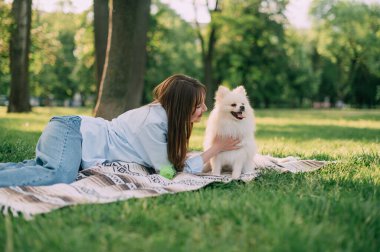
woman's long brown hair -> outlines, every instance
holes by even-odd
[[[179,74],[177,74],[167,78],[154,89],[154,101],[160,103],[166,111],[168,118],[168,142],[167,147],[168,159],[177,171],[183,171],[189,144],[189,140],[193,125],[191,121],[191,117],[198,105],[203,103],[206,92],[206,87],[197,80],[187,76]]]

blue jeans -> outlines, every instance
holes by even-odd
[[[71,183],[76,179],[81,162],[82,152],[82,136],[80,132],[81,118],[78,116],[61,116],[52,118],[42,133],[36,147],[36,158],[33,160],[27,160],[17,163],[0,163],[0,187],[15,186],[24,186],[29,185],[33,186],[42,185],[49,185],[59,183]]]

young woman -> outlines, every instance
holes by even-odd
[[[154,102],[145,106],[126,112],[111,121],[103,119],[84,116],[61,116],[52,118],[41,135],[36,147],[36,158],[18,163],[0,163],[0,187],[28,185],[48,185],[58,183],[70,183],[74,181],[80,168],[85,169],[102,163],[106,161],[117,161],[134,162],[159,171],[163,166],[172,165],[178,171],[193,173],[201,172],[204,164],[208,162],[210,158],[222,151],[237,149],[239,141],[232,139],[225,139],[217,138],[211,148],[196,156],[187,158],[189,139],[192,131],[193,123],[200,121],[203,113],[208,109],[204,103],[206,92],[205,87],[198,81],[185,75],[173,75],[165,80],[154,89]]]

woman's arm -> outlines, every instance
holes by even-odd
[[[147,163],[157,171],[166,166],[171,165],[167,157],[167,145],[165,133],[166,133],[165,129],[159,124],[147,124],[140,128],[140,130],[136,136],[134,143],[138,145],[139,154],[144,158]],[[199,155],[187,158],[185,163],[184,172],[197,173],[202,172],[203,166],[214,156],[221,152],[238,149],[240,141],[230,138],[226,138],[216,137],[213,142],[212,146],[207,150]]]

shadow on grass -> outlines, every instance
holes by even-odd
[[[338,126],[328,125],[318,126],[320,125],[293,125],[277,126],[266,124],[260,124],[256,133],[256,136],[260,138],[265,138],[265,139],[278,137],[279,138],[285,138],[299,140],[321,139],[328,140],[347,140],[371,142],[380,142],[380,130]]]

